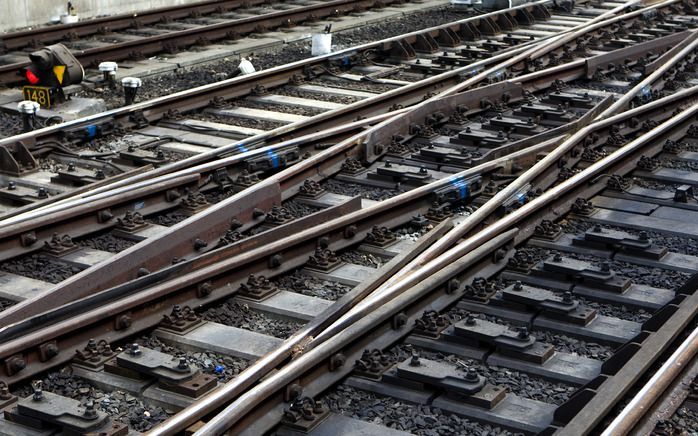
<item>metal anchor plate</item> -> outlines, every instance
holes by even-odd
[[[587,262],[570,258],[560,257],[557,261],[552,256],[535,267],[535,271],[540,274],[547,274],[552,273],[567,279],[572,279],[576,282],[581,283],[586,283],[590,286],[596,287],[602,289],[621,293],[629,288],[631,284],[630,280],[618,277],[614,271],[610,270],[606,271],[593,267]]]
[[[196,373],[187,363],[186,367],[179,368],[179,363],[173,356],[143,347],[139,347],[139,353],[130,355],[130,351],[125,351],[117,355],[116,360],[116,364],[120,367],[132,370],[142,374],[154,377],[166,382],[175,383],[179,383],[191,379]]]
[[[456,367],[445,363],[419,358],[419,365],[412,365],[412,359],[408,359],[396,365],[397,376],[403,378],[463,395],[470,395],[479,392],[485,385],[485,381],[484,377],[478,375],[476,380],[470,381],[466,379],[466,375],[458,371]]]
[[[563,296],[557,295],[551,291],[534,287],[523,285],[517,290],[514,284],[499,292],[497,301],[504,303],[511,302],[537,309],[541,309],[547,317],[562,321],[580,325],[586,325],[594,319],[596,315],[596,310],[580,305],[578,301],[570,298],[567,302]]]
[[[500,354],[535,363],[542,364],[552,357],[555,351],[552,345],[537,342],[526,330],[515,331],[505,326],[479,319],[475,319],[473,324],[472,320],[461,321],[442,333],[443,338],[448,341],[461,342],[468,342],[477,341],[479,345],[483,343],[493,346]]]
[[[586,246],[594,248],[604,248],[610,245],[620,248],[627,253],[657,260],[661,259],[669,250],[665,247],[658,247],[653,245],[651,239],[641,239],[636,236],[623,231],[608,229],[593,229],[585,232],[584,236],[573,239],[573,245]]]
[[[6,414],[6,418],[17,423],[36,427],[37,420],[43,423],[57,426],[68,432],[81,434],[90,433],[95,433],[116,436],[127,435],[128,427],[118,423],[112,423],[107,414],[96,410],[92,413],[86,415],[85,410],[79,401],[48,392],[42,392],[42,400],[34,400],[32,396],[18,400],[16,407]]]

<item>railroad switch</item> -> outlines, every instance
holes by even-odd
[[[93,402],[82,405],[79,401],[41,390],[40,381],[33,385],[34,391],[32,395],[25,398],[18,398],[15,405],[4,409],[4,419],[36,431],[57,431],[63,434],[98,434],[108,436],[126,436],[129,431],[127,425],[113,421],[106,413],[96,410]]]
[[[668,247],[659,247],[654,244],[645,231],[641,231],[638,235],[633,235],[628,232],[610,229],[605,229],[598,225],[586,231],[583,236],[576,236],[572,241],[573,245],[598,249],[608,249],[619,250],[630,255],[657,260],[665,256],[668,252]]]

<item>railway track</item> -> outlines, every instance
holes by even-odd
[[[30,65],[26,58],[27,53],[49,44],[62,43],[70,48],[81,64],[95,72],[100,62],[129,60],[136,61],[159,55],[171,56],[194,47],[204,47],[221,41],[230,43],[255,33],[262,34],[311,23],[321,19],[331,19],[393,5],[393,0],[379,2],[373,1],[340,0],[327,2],[311,1],[270,3],[266,1],[217,0],[153,10],[140,14],[129,14],[89,20],[72,24],[53,26],[2,35],[2,54],[0,68],[0,83],[11,86],[26,80],[18,73],[22,68]]]
[[[17,422],[43,408],[45,397],[69,414],[94,416],[87,425],[108,425],[116,435],[128,430],[108,405],[94,401],[124,390],[151,410],[184,410],[168,420],[165,411],[131,424],[131,431],[157,425],[152,434],[174,434],[203,419],[198,434],[315,433],[351,429],[390,434],[378,421],[398,431],[421,432],[438,425],[441,431],[466,432],[465,428],[580,434],[599,426],[643,374],[624,375],[632,368],[651,368],[696,315],[693,275],[696,253],[682,239],[696,238],[690,219],[695,202],[689,189],[693,173],[696,32],[689,30],[691,5],[667,2],[589,24],[568,36],[553,36],[478,62],[479,69],[440,84],[440,92],[411,108],[363,114],[374,117],[311,133],[301,129],[252,149],[208,163],[203,152],[185,163],[150,171],[148,182],[122,187],[39,209],[47,215],[40,220],[20,214],[7,219],[3,253],[28,255],[22,237],[34,231],[37,241],[48,240],[43,256],[83,271],[0,313],[0,353],[4,380],[16,392],[29,393],[26,383],[72,360],[73,375],[91,381],[93,387],[75,395],[79,402],[61,401],[53,372],[25,399],[5,418]],[[260,171],[262,177],[242,189],[233,187],[231,167],[249,169],[250,157],[303,146],[312,151],[303,160],[277,173]],[[88,267],[83,243],[50,238],[47,229],[70,225],[91,223],[79,238],[141,241]],[[382,410],[398,409],[406,402],[420,408],[422,421],[357,411],[370,403]],[[182,186],[196,187],[191,200],[158,209],[150,198],[170,196]],[[131,211],[134,203],[143,202],[142,213],[120,217],[118,228],[99,220],[100,212]],[[193,216],[166,229],[151,223],[175,208]],[[649,41],[619,27],[637,28],[636,17],[645,31],[664,30]],[[621,43],[602,40],[604,31],[621,36]],[[399,89],[425,92],[421,81]],[[435,68],[429,59],[413,64]],[[205,206],[201,197],[220,200]],[[450,76],[450,70],[425,80]],[[280,371],[258,381],[276,366]],[[16,281],[1,290],[19,289]]]

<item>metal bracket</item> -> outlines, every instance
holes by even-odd
[[[609,265],[605,261],[602,268],[593,268],[589,262],[568,258],[564,258],[559,255],[555,255],[537,265],[534,271],[540,274],[548,274],[552,273],[559,276],[563,279],[572,279],[579,284],[584,283],[605,290],[621,293],[628,289],[631,284],[630,280],[618,277],[615,272],[611,270]]]
[[[79,401],[48,392],[35,391],[34,395],[18,400],[16,407],[6,411],[5,418],[10,421],[36,428],[43,428],[44,423],[57,426],[66,434],[99,434],[107,436],[125,436],[128,432],[128,427],[124,424],[112,422],[107,414],[94,409],[94,405],[82,406]]]
[[[661,259],[669,250],[665,247],[657,247],[652,244],[652,240],[648,238],[647,233],[642,230],[637,237],[626,232],[610,229],[604,229],[597,225],[590,230],[586,231],[583,237],[577,237],[572,240],[574,245],[596,248],[604,248],[611,247],[618,248],[629,254],[635,255],[656,260]]]

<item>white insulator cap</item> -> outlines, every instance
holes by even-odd
[[[238,66],[238,68],[242,75],[252,74],[256,71],[255,68],[251,62],[245,58],[242,58]]]
[[[140,78],[130,77],[124,77],[121,82],[123,87],[128,88],[140,88],[142,84],[142,82]]]
[[[39,111],[40,107],[39,103],[32,101],[26,100],[18,103],[17,108],[19,113],[34,115]]]
[[[100,72],[116,72],[118,69],[118,64],[115,62],[108,61],[110,62],[101,62],[98,66]]]

